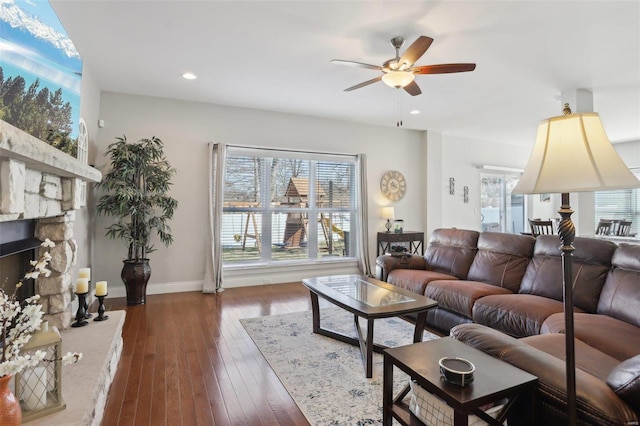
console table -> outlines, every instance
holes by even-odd
[[[395,243],[409,243],[409,254],[419,254],[424,255],[424,232],[405,231],[401,233],[387,232],[377,232],[377,256],[391,251],[391,246]]]
[[[393,393],[393,374],[394,366],[405,372],[425,390],[445,401],[454,410],[454,426],[468,426],[468,414],[474,414],[491,425],[502,425],[509,410],[517,398],[529,398],[528,403],[518,404],[530,411],[526,413],[519,413],[519,418],[527,420],[531,426],[535,425],[533,409],[535,395],[534,391],[538,378],[488,354],[449,337],[444,337],[439,339],[384,350],[383,425],[391,426],[394,418],[403,425],[415,425],[422,424],[409,410],[408,404],[401,400],[409,393],[409,385],[394,398]],[[465,387],[450,384],[441,378],[438,361],[443,357],[460,357],[470,361],[476,366],[473,383]],[[495,420],[479,408],[488,403],[502,401],[505,397],[508,401]]]

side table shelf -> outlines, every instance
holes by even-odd
[[[408,243],[409,247],[409,254],[419,254],[424,255],[424,232],[406,231],[401,233],[387,232],[377,232],[377,257],[391,251],[391,246],[395,243]]]

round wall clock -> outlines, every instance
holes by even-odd
[[[403,175],[399,172],[394,170],[390,170],[385,173],[382,178],[380,184],[381,191],[384,196],[393,201],[397,201],[401,199],[404,195],[406,191],[406,181]]]

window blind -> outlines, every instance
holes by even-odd
[[[595,216],[594,231],[599,221],[602,219],[632,220],[631,233],[637,234],[640,228],[640,189],[623,189],[625,190],[602,191],[595,192]],[[631,170],[636,177],[640,178],[640,168],[632,168]]]

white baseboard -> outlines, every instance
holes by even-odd
[[[147,295],[173,293],[196,291],[202,291],[203,287],[203,281],[186,281],[184,282],[156,283],[147,285]],[[126,290],[123,284],[109,289],[109,298],[126,297]]]
[[[223,279],[225,288],[229,288],[282,283],[300,281],[305,278],[314,277],[324,275],[351,274],[359,273],[356,262],[344,262],[324,265],[305,265],[293,267],[246,268],[226,271]],[[199,291],[203,290],[203,281],[196,281],[171,282],[163,283],[150,283],[147,287],[147,295]],[[119,283],[119,285],[109,286],[109,298],[126,297],[126,290],[123,283]]]

